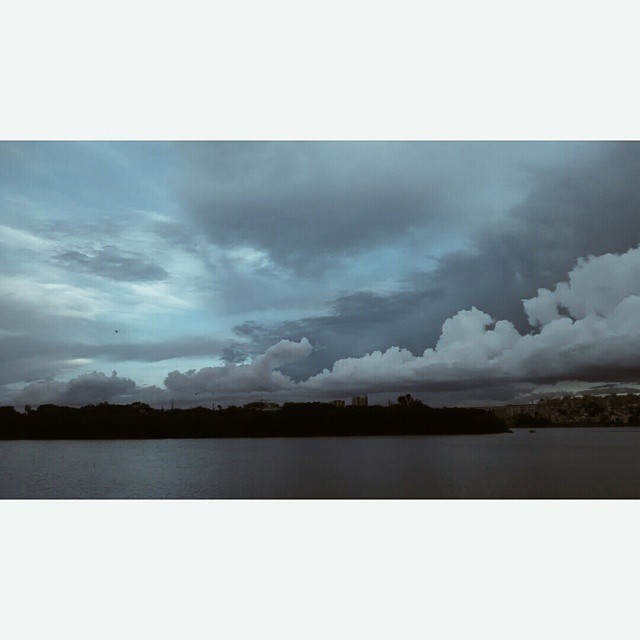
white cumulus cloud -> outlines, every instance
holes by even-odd
[[[459,312],[443,324],[442,333],[434,349],[428,349],[418,356],[396,347],[389,348],[384,353],[377,351],[363,357],[338,360],[332,368],[308,379],[302,386],[315,391],[359,388],[372,391],[387,391],[407,387],[427,389],[448,384],[471,387],[498,380],[510,381],[558,379],[605,379],[631,374],[640,375],[640,247],[619,255],[608,254],[580,260],[565,282],[558,283],[554,290],[540,289],[536,297],[523,301],[530,323],[538,329],[538,333],[520,334],[508,320],[496,321],[487,314],[475,308]]]

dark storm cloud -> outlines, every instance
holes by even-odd
[[[225,350],[231,348],[230,342],[210,338],[206,336],[190,336],[176,339],[142,343],[138,342],[106,345],[80,345],[76,348],[82,351],[88,356],[108,356],[113,358],[117,361],[155,362],[184,357],[207,357],[216,358],[222,355]]]
[[[184,179],[183,201],[192,218],[214,243],[226,246],[251,246],[266,251],[275,262],[305,274],[330,266],[337,257],[346,257],[369,248],[387,245],[413,231],[470,224],[474,215],[486,216],[491,207],[498,210],[510,201],[525,164],[523,149],[516,145],[453,143],[372,142],[360,143],[221,143],[189,146],[189,175]],[[532,146],[529,160],[552,151],[554,146]]]
[[[282,337],[294,340],[306,335],[313,344],[327,346],[313,353],[312,358],[287,369],[287,373],[304,377],[330,365],[339,355],[358,356],[393,344],[417,353],[436,342],[444,320],[460,310],[475,306],[498,318],[509,318],[523,332],[531,331],[521,300],[535,296],[538,288],[551,286],[564,278],[580,256],[610,252],[621,253],[640,243],[640,145],[633,143],[599,144],[600,152],[562,170],[536,170],[528,196],[510,211],[508,217],[476,231],[469,250],[444,255],[433,272],[416,274],[404,282],[404,290],[385,294],[362,292],[335,299],[332,314],[260,327],[246,324],[236,330],[250,334],[258,351]]]
[[[358,145],[339,143],[221,143],[211,146],[198,145],[190,150],[196,173],[190,175],[184,191],[187,203],[215,240],[223,243],[246,244],[268,248],[276,257],[288,260],[298,260],[304,258],[304,250],[330,247],[333,253],[353,244],[368,243],[380,238],[384,230],[403,229],[422,214],[416,210],[416,190],[408,185],[399,171],[394,180],[376,167],[375,143],[369,146],[365,155],[352,157]],[[394,213],[395,226],[391,220]]]
[[[443,282],[448,288],[446,315],[461,307],[475,305],[496,316],[511,318],[523,329],[526,321],[519,300],[533,296],[539,287],[549,287],[564,277],[579,257],[607,253],[621,253],[640,243],[640,145],[635,142],[602,145],[603,152],[595,159],[568,167],[564,171],[538,170],[533,188],[524,202],[514,208],[506,221],[478,232],[472,251],[444,256],[436,272],[425,277],[426,283]]]
[[[0,306],[0,384],[5,384],[54,377],[69,367],[69,360],[89,357],[86,349],[79,348],[78,342],[93,337],[98,337],[113,334],[113,327],[103,322],[76,317],[61,317],[48,314],[45,309],[41,311],[22,304],[11,305],[6,303]]]
[[[60,374],[65,368],[64,366],[65,362],[52,356],[46,357],[44,353],[36,356],[22,356],[9,364],[5,362],[0,368],[0,386],[15,383],[31,382],[46,379],[51,379]]]
[[[0,336],[0,385],[10,383],[36,380],[53,377],[59,373],[63,362],[66,358],[65,351],[53,340],[46,340],[35,336],[15,335]]]
[[[107,246],[89,253],[72,250],[66,251],[55,256],[54,261],[65,268],[78,270],[121,281],[144,281],[163,280],[169,277],[168,272],[157,264],[141,255],[122,251],[112,246]]]
[[[186,357],[206,357],[215,358],[222,357],[226,351],[234,348],[234,342],[214,339],[204,336],[192,336],[152,342],[124,342],[108,344],[101,343],[89,344],[73,340],[69,336],[53,337],[49,336],[35,337],[14,335],[0,337],[0,384],[48,378],[54,376],[72,360],[89,360],[97,358],[110,358],[118,362],[156,362]]]
[[[248,322],[233,328],[238,335],[251,341],[246,345],[237,347],[236,360],[261,352],[279,339],[298,340],[308,336],[316,348],[309,358],[291,365],[284,370],[298,380],[331,366],[340,357],[358,357],[377,349],[385,349],[391,343],[416,352],[425,349],[425,333],[417,329],[423,321],[423,309],[441,299],[446,291],[443,287],[435,286],[429,289],[398,292],[392,295],[382,295],[369,292],[361,292],[339,297],[331,304],[333,313],[270,325]],[[440,328],[434,328],[432,338],[437,338]]]
[[[66,382],[61,382],[53,380],[45,380],[29,384],[17,394],[14,400],[17,405],[24,404],[41,404],[52,403],[67,406],[81,406],[103,402],[110,402],[116,399],[122,400],[136,391],[136,385],[134,381],[125,377],[118,376],[117,372],[113,371],[110,377],[100,372],[93,372],[82,374]]]
[[[259,246],[277,261],[302,271],[306,262],[304,290],[313,289],[313,270],[365,248],[420,237],[420,230],[449,225],[470,233],[465,251],[445,252],[435,269],[410,276],[397,271],[402,290],[385,292],[357,291],[334,299],[332,313],[283,321],[251,330],[254,343],[232,357],[258,353],[281,338],[296,340],[306,336],[319,347],[309,360],[292,365],[286,372],[303,378],[343,356],[355,356],[393,344],[418,352],[436,341],[443,321],[461,309],[474,305],[495,316],[513,319],[520,330],[529,330],[520,301],[563,278],[579,256],[608,251],[621,252],[640,241],[639,145],[632,143],[520,144],[521,154],[513,152],[514,144],[421,145],[380,143],[367,161],[360,146],[340,145],[251,145],[214,148],[195,154],[197,169],[184,194],[192,215],[214,242]],[[253,306],[268,304],[269,289],[244,297],[247,288],[239,279],[231,294],[245,301],[242,307],[250,319]],[[513,176],[496,187],[496,178],[511,158]],[[419,265],[421,249],[412,245],[405,265]],[[511,201],[500,193],[516,183],[519,197]],[[428,262],[431,252],[428,233],[424,238],[424,262]],[[399,198],[396,208],[390,204],[399,191],[416,196]],[[243,174],[242,190],[237,183],[237,172]],[[380,200],[379,189],[391,195]],[[434,170],[439,158],[444,169]],[[548,158],[536,164],[536,156]],[[495,213],[508,204],[500,216]]]

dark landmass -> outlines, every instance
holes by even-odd
[[[493,413],[476,409],[436,409],[420,404],[384,406],[358,406],[340,407],[318,402],[312,403],[288,403],[276,410],[264,410],[245,407],[213,410],[200,407],[186,410],[156,410],[144,404],[112,405],[105,403],[78,408],[42,405],[37,409],[20,413],[12,407],[0,407],[0,439],[121,439],[287,437],[485,434],[509,432],[508,427]]]

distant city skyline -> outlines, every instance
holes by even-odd
[[[524,403],[544,396],[598,389],[640,390],[640,144],[625,142],[0,142],[0,404],[24,405],[146,402],[155,406],[228,405],[259,401],[335,400],[367,395],[372,404],[408,393],[436,406]]]

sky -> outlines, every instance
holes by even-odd
[[[308,142],[0,142],[0,404],[24,405],[146,402],[157,407],[242,404],[258,399],[285,401],[347,399],[362,394],[379,403],[408,392],[434,406],[469,406],[531,401],[548,395],[640,389],[640,143],[625,142]]]

